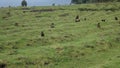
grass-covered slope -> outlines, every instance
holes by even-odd
[[[49,7],[31,7],[25,10],[21,10],[24,9],[20,7],[14,8],[0,8],[0,66],[4,66],[8,68],[120,68],[120,3],[109,3],[105,4],[86,4],[80,5]],[[74,20],[77,14],[78,15],[80,16],[80,22],[75,22]],[[45,36],[41,38],[41,31],[45,32]],[[55,28],[50,27],[51,23],[55,23]],[[99,24],[100,22],[101,28],[97,28],[97,27],[98,22]],[[119,18],[117,19],[119,20],[115,20],[115,17]],[[10,9],[10,13],[8,13],[9,11]],[[100,20],[105,20],[105,23],[104,21]]]

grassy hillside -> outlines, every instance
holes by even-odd
[[[7,68],[120,68],[120,15],[120,3],[106,3],[108,4],[102,3],[104,4],[86,4],[78,5],[64,6],[42,7],[32,7],[24,8],[20,7],[12,8],[14,7],[8,8],[0,8],[0,66],[4,66]],[[76,22],[74,21],[77,14],[78,15],[80,16],[80,22]],[[45,37],[41,37],[41,30],[45,33]],[[51,23],[55,23],[55,28],[50,27]],[[99,22],[102,28],[98,28],[97,25]],[[118,20],[114,18],[117,16]],[[106,21],[101,21],[101,20],[105,20]]]

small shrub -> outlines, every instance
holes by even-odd
[[[87,19],[88,18],[84,18],[85,22]]]
[[[50,27],[53,28],[55,28],[55,24],[53,23],[51,23]]]
[[[103,19],[100,21],[104,22],[107,20]]]
[[[13,24],[16,26],[19,26],[19,24],[17,23]]]
[[[27,44],[25,45],[27,46],[31,46],[33,45],[29,43]]]

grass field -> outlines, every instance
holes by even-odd
[[[0,68],[3,64],[6,68],[120,68],[120,3],[104,3],[100,4],[84,4],[78,5],[62,6],[32,7],[25,8],[19,7],[4,8],[0,8]],[[75,22],[75,19],[76,15],[80,15],[80,22]],[[41,37],[41,30],[45,33],[45,37]],[[50,27],[51,23],[55,23],[55,28]],[[97,23],[101,23],[101,28],[97,28]],[[117,19],[119,20],[115,20],[115,17],[119,18]],[[106,21],[101,21],[101,20],[105,20]]]

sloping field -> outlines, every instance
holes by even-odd
[[[6,8],[0,8],[0,68],[5,68],[3,67],[10,68],[120,68],[120,3],[109,3],[105,4],[85,4],[79,5],[63,6],[41,7],[32,7],[24,8],[20,7],[12,8],[14,7]],[[80,22],[75,22],[75,18],[78,14],[80,18]],[[41,36],[41,32],[43,32],[45,36]],[[100,28],[98,27],[98,23],[100,23]]]

